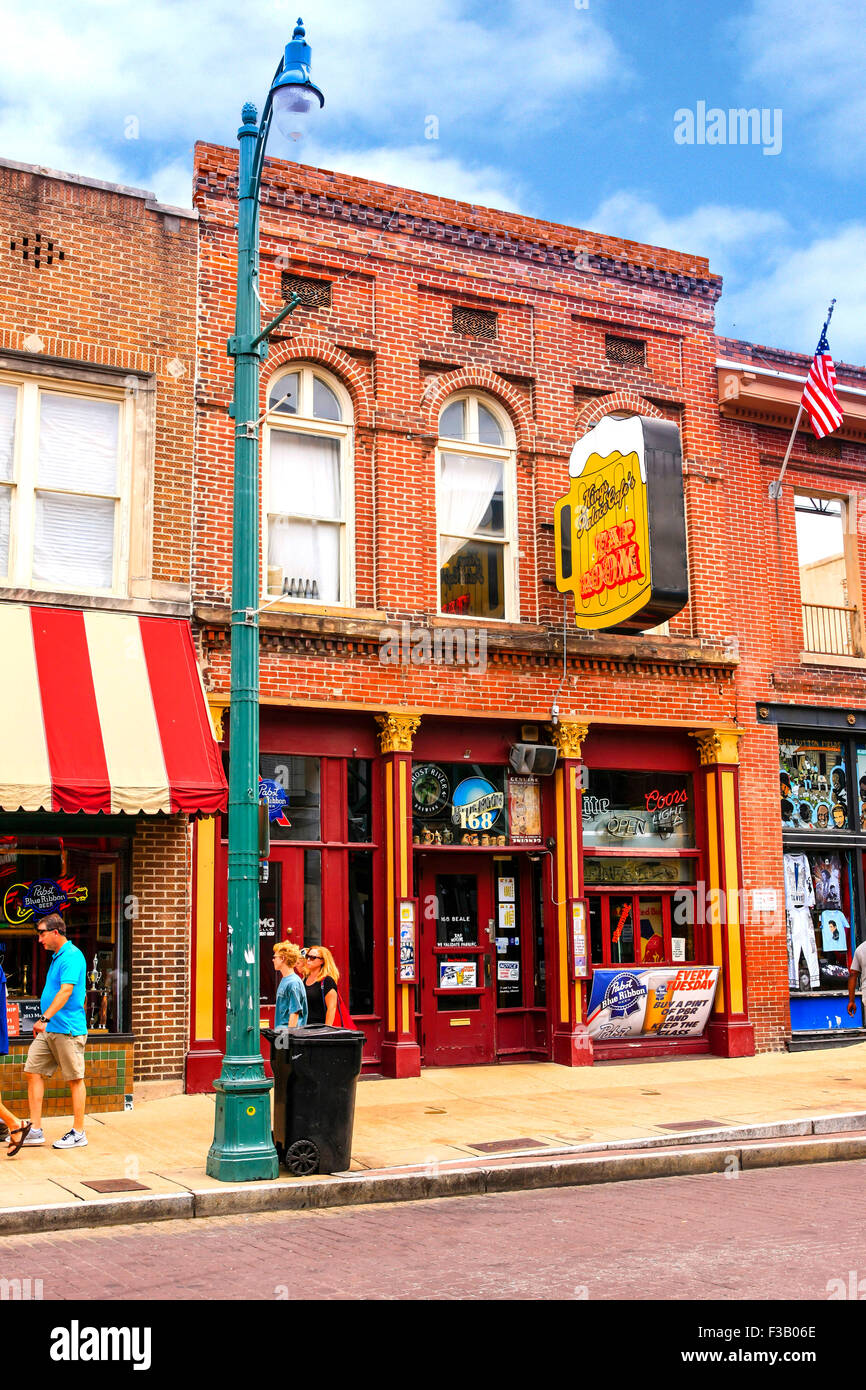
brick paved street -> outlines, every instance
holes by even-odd
[[[44,1299],[248,1299],[303,1298],[452,1299],[752,1299],[827,1300],[828,1280],[866,1276],[866,1252],[856,1218],[866,1177],[866,1161],[745,1172],[735,1177],[712,1175],[321,1212],[210,1219],[6,1239],[0,1242],[0,1278],[43,1279]]]

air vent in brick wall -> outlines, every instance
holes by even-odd
[[[452,326],[455,334],[483,340],[494,340],[497,335],[497,314],[492,311],[473,309],[456,305],[452,305]]]
[[[301,277],[284,271],[281,278],[281,287],[284,300],[288,301],[293,294],[297,295],[302,306],[312,308],[331,307],[331,281],[307,277]]]
[[[56,242],[38,232],[20,236],[10,241],[10,250],[21,257],[22,261],[35,267],[50,266],[64,260],[64,252],[58,247]]]
[[[841,445],[839,441],[830,439],[818,440],[807,435],[804,438],[806,452],[814,455],[836,459],[841,459]]]
[[[607,360],[617,365],[629,367],[646,367],[646,341],[610,335],[606,335],[605,341],[606,355]]]

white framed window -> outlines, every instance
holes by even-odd
[[[296,364],[272,380],[268,387],[263,476],[263,590],[266,596],[349,607],[354,603],[352,561],[353,494],[353,415],[350,396],[336,379],[310,365]]]
[[[0,372],[0,584],[13,588],[126,596],[129,560],[129,480],[135,405],[128,392],[45,377],[19,377]]]
[[[440,413],[437,455],[437,499],[440,612],[454,615],[516,621],[518,617],[516,574],[516,521],[515,440],[511,421],[496,401],[469,390],[450,397]]]

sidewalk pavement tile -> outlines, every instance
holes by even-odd
[[[553,1147],[669,1135],[661,1126],[709,1118],[730,1127],[759,1123],[866,1111],[866,1042],[842,1050],[763,1054],[749,1059],[708,1057],[613,1064],[571,1069],[545,1063],[426,1070],[419,1079],[364,1079],[357,1088],[353,1162],[356,1170],[459,1161],[475,1154],[475,1144],[530,1138]],[[139,1103],[133,1110],[87,1116],[89,1145],[82,1150],[54,1151],[50,1143],[70,1126],[67,1117],[46,1119],[46,1147],[25,1149],[12,1161],[0,1151],[0,1207],[92,1199],[98,1195],[81,1185],[84,1180],[131,1176],[156,1192],[221,1190],[226,1186],[205,1175],[205,1158],[213,1136],[214,1104],[212,1095],[174,1095]],[[279,1181],[293,1182],[284,1172]]]

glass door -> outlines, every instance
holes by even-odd
[[[444,856],[429,854],[422,876],[423,928],[422,955],[422,1013],[425,1065],[462,1065],[494,1061],[495,980],[494,936],[495,932],[491,865],[485,858],[462,855],[455,862],[445,863]]]

